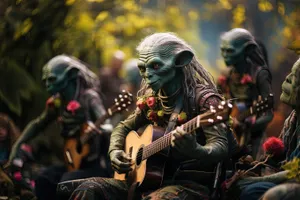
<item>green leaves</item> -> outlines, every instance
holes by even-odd
[[[299,158],[295,158],[291,161],[286,163],[283,167],[283,169],[284,169],[289,171],[287,177],[289,179],[294,179],[298,182],[300,182],[300,160]]]
[[[27,100],[31,98],[32,94],[37,88],[36,83],[28,73],[13,60],[3,60],[0,65],[0,99],[7,104],[10,109],[17,114],[20,115],[22,110],[21,103],[21,99],[23,98]]]

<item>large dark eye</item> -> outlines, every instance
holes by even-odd
[[[160,67],[158,63],[154,63],[153,65],[153,69],[157,70],[157,69],[161,68]]]

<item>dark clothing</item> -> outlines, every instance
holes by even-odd
[[[171,148],[165,169],[164,180],[165,185],[152,193],[145,195],[145,199],[208,199],[209,193],[209,189],[212,185],[216,164],[226,158],[228,152],[227,127],[223,124],[219,124],[209,127],[204,127],[196,132],[197,138],[197,142],[203,146],[203,153],[198,157],[203,157],[203,160],[195,160],[185,165],[181,165],[184,161],[192,160],[195,157],[191,156],[183,155],[174,148]],[[77,198],[80,199],[109,199],[114,200],[127,198],[128,187],[124,182],[114,179],[92,178],[93,179],[81,180],[82,184],[74,191],[74,188],[79,185],[75,181],[59,183],[58,190],[60,194],[62,188],[69,188],[63,190],[70,194],[70,191],[73,191],[71,199]],[[115,128],[112,134],[109,152],[115,150],[119,150],[124,148],[125,139],[129,131],[138,129],[152,122],[145,115],[147,111],[137,110]],[[210,106],[217,106],[222,98],[216,93],[207,93],[208,89],[201,85],[196,91],[197,97],[192,100],[196,103],[197,115],[208,110]],[[183,111],[189,114],[188,120],[192,118],[194,112],[183,105]],[[189,176],[185,176],[189,170],[195,170]],[[175,170],[181,166],[178,174],[174,176]],[[162,123],[162,127],[166,128],[167,123]],[[175,182],[171,182],[174,177]],[[163,116],[167,118],[170,116]],[[76,183],[76,185],[71,185]]]
[[[254,67],[246,74],[240,74],[233,68],[223,81],[218,83],[219,87],[226,97],[228,99],[234,99],[235,104],[241,113],[242,112],[252,106],[254,101],[257,101],[259,95],[264,99],[268,97],[272,93],[271,82],[272,79],[270,71],[265,67]],[[252,148],[251,147],[253,157],[255,158],[261,145],[263,134],[268,124],[272,120],[273,116],[272,111],[268,111],[263,114],[256,117],[255,123],[250,125],[250,132],[246,134],[251,136],[246,140],[246,145],[251,142]],[[245,76],[249,76],[247,81],[243,80]]]
[[[240,200],[257,200],[261,198],[266,191],[275,186],[276,186],[276,184],[269,182],[257,182],[259,183],[255,183],[248,186],[243,190],[240,196]]]

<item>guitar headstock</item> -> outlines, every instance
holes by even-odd
[[[210,105],[210,110],[201,115],[200,114],[201,120],[201,124],[204,125],[212,125],[223,122],[229,119],[229,116],[231,112],[232,107],[233,107],[231,103],[228,101],[222,101],[217,107],[211,106]]]
[[[274,104],[274,96],[273,94],[269,94],[268,97],[265,98],[259,101],[254,105],[249,109],[252,109],[251,112],[251,114],[261,114],[266,111],[272,109]]]
[[[120,112],[122,112],[124,110],[129,110],[127,109],[133,102],[133,96],[130,92],[123,90],[122,91],[115,99],[115,102],[113,106],[112,106],[108,109],[108,113],[109,115],[113,115],[113,113]]]

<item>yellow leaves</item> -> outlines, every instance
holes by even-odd
[[[124,15],[121,15],[116,17],[116,21],[118,24],[122,24],[126,22],[126,19]]]
[[[131,12],[135,12],[139,10],[139,6],[133,1],[131,0],[127,0],[122,3],[124,4],[122,4],[124,9],[129,11]]]
[[[195,21],[199,19],[199,14],[195,11],[191,10],[193,11],[189,11],[188,14],[188,15],[190,19]]]
[[[94,20],[90,17],[88,13],[84,12],[83,13],[79,15],[79,18],[76,24],[76,27],[81,31],[88,32],[92,30],[94,26]]]
[[[224,9],[228,10],[232,9],[232,6],[230,2],[228,1],[230,0],[219,0],[219,1],[221,5]]]
[[[245,7],[241,4],[239,4],[233,11],[233,22],[232,26],[233,28],[236,27],[241,27],[243,22],[244,22],[246,18],[245,15]]]
[[[103,27],[103,31],[104,30],[107,32],[114,33],[117,29],[116,25],[111,21],[109,21],[104,24],[103,25],[102,29]]]
[[[18,28],[15,32],[14,36],[14,40],[16,40],[20,37],[24,35],[31,29],[33,24],[30,18],[27,18]]]
[[[177,16],[175,15],[180,15],[180,12],[178,7],[174,6],[170,6],[165,10],[167,11],[167,15],[172,15]]]
[[[101,12],[97,15],[96,20],[97,22],[101,21],[99,22],[103,21],[109,16],[109,12],[107,11],[103,11]]]
[[[285,7],[283,3],[279,2],[278,5],[278,12],[280,15],[284,15],[285,13]]]
[[[101,3],[105,1],[106,0],[87,0],[85,1],[92,2]]]
[[[296,181],[300,182],[300,160],[299,158],[295,158],[291,161],[286,163],[283,167],[283,169],[287,170],[289,171],[287,175],[287,178],[290,179],[296,179]]]
[[[289,27],[285,27],[282,32],[283,32],[283,34],[286,38],[290,38],[292,35],[291,29]]]
[[[267,0],[260,0],[258,4],[258,7],[260,11],[265,12],[270,12],[273,8],[272,4]]]
[[[65,0],[65,4],[68,6],[70,6],[74,4],[76,0]]]

